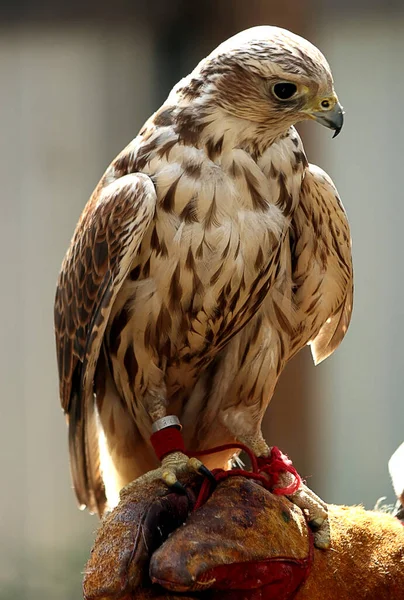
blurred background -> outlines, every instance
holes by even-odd
[[[315,370],[307,349],[288,367],[266,416],[265,429],[268,440],[288,453],[311,487],[328,502],[373,505],[381,495],[394,499],[387,472],[387,459],[404,438],[402,341],[404,337],[403,188],[404,5],[401,0],[322,0],[241,0],[235,1],[141,0],[69,0],[2,0],[0,39],[0,174],[3,190],[0,197],[0,227],[2,343],[0,349],[0,376],[3,388],[0,403],[1,476],[0,513],[0,600],[72,600],[81,598],[81,572],[90,549],[97,519],[77,510],[68,470],[66,429],[59,405],[53,330],[53,296],[59,267],[82,208],[108,163],[136,135],[144,120],[163,102],[173,84],[217,44],[239,30],[258,24],[278,24],[311,39],[326,55],[332,67],[338,93],[347,113],[343,133],[333,142],[329,132],[313,123],[302,130],[310,161],[319,164],[331,174],[341,193],[352,227],[356,284],[355,308],[349,333],[338,352]]]

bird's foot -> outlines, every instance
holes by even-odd
[[[294,494],[288,496],[289,499],[302,510],[313,533],[315,546],[320,549],[326,549],[330,547],[331,543],[331,537],[330,526],[328,516],[328,508],[326,503],[302,482],[299,488]],[[290,473],[285,472],[280,474],[279,483],[279,487],[290,485]]]
[[[160,468],[148,472],[137,479],[124,488],[125,489],[131,486],[147,485],[158,480],[163,481],[170,489],[179,493],[186,494],[185,486],[178,480],[182,476],[197,473],[209,479],[212,483],[216,484],[215,477],[211,472],[199,459],[192,457],[190,458],[181,452],[175,451],[165,456],[162,460]]]
[[[209,479],[212,483],[216,483],[214,476],[208,468],[198,459],[194,457],[190,458],[181,452],[174,452],[164,457],[162,461],[161,472],[161,478],[168,487],[180,492],[185,493],[185,491],[182,485],[178,480],[178,475],[186,473],[195,472]]]
[[[273,486],[273,493],[285,495],[297,506],[302,510],[310,527],[313,532],[315,545],[317,548],[326,549],[330,546],[331,541],[328,517],[328,507],[320,498],[301,481],[300,477],[294,468],[290,460],[276,448],[271,448],[266,456],[262,456],[258,458],[261,473],[265,474],[274,481]]]

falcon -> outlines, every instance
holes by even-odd
[[[119,489],[139,477],[162,477],[168,485],[175,485],[180,471],[191,467],[186,454],[177,449],[163,457],[161,468],[150,440],[153,426],[181,423],[185,447],[190,452],[238,441],[248,446],[257,457],[267,456],[270,450],[261,433],[261,422],[284,366],[301,349],[309,343],[316,364],[334,352],[347,331],[351,315],[353,292],[350,231],[344,209],[331,179],[319,168],[308,163],[295,123],[311,119],[339,133],[343,123],[343,110],[336,95],[329,65],[319,50],[306,40],[286,30],[265,26],[249,29],[225,41],[174,87],[163,106],[151,116],[135,139],[116,157],[104,174],[83,211],[61,268],[55,300],[55,322],[61,405],[67,416],[72,479],[79,503],[100,514],[117,502]],[[291,498],[309,511],[311,519],[321,525],[326,519],[324,504],[304,486]],[[235,450],[204,458],[205,467],[225,467]]]

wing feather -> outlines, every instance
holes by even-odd
[[[94,374],[104,333],[112,306],[138,252],[145,233],[154,217],[157,199],[153,182],[144,174],[128,174],[105,186],[100,183],[84,210],[63,263],[57,286],[54,311],[61,403],[67,417],[69,428],[69,444],[72,479],[79,503],[102,515],[106,501],[100,469],[97,417],[93,391]]]
[[[353,300],[353,273],[350,230],[346,214],[334,184],[325,172],[313,165],[309,165],[303,181],[299,206],[294,216],[293,231],[293,278],[297,286],[297,305],[309,317],[316,315],[316,335],[309,342],[315,364],[319,363],[333,353],[344,337],[351,319]]]

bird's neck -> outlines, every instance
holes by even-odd
[[[220,151],[222,153],[230,152],[237,148],[245,150],[256,160],[271,146],[287,134],[288,128],[280,126],[270,126],[231,114],[218,106],[193,102],[194,103],[180,103],[176,111],[176,131],[185,142],[191,139],[193,144],[202,149],[204,148],[211,158]]]

